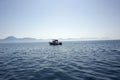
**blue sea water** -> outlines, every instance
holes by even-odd
[[[82,41],[76,42],[78,41],[70,42],[63,42],[63,45],[61,46],[50,46],[47,42],[35,43],[0,43],[0,80],[120,80],[120,41],[114,41]]]

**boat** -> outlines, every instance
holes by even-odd
[[[62,45],[62,42],[59,42],[59,41],[55,39],[56,40],[54,40],[51,42],[49,42],[49,45]]]

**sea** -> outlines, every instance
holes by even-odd
[[[105,40],[101,41],[65,41],[64,40],[63,45],[54,46],[50,45],[49,44],[48,42],[44,42],[24,43],[0,43],[0,80],[120,80],[120,40]]]

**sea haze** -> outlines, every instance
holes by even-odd
[[[0,80],[119,80],[120,78],[120,41],[118,40],[114,41],[110,40],[112,41],[85,41],[63,42],[63,45],[57,46],[50,46],[47,42],[31,43],[0,43]]]
[[[45,39],[39,39],[28,37],[18,38],[13,36],[9,36],[3,39],[0,39],[0,43],[25,43],[38,42],[48,42],[52,40],[53,40],[53,38]],[[93,37],[89,38],[56,38],[59,39],[61,41],[87,41],[92,40],[90,41],[95,40],[105,40],[108,38],[94,38],[96,37],[92,38]],[[54,37],[54,39],[55,39],[55,38]]]

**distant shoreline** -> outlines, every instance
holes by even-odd
[[[106,41],[104,42],[109,41],[107,42],[114,41],[120,41],[120,40],[61,40],[59,41],[66,42],[99,42],[103,41],[101,42]],[[0,40],[0,43],[48,43],[50,40],[49,41],[47,40],[48,41],[44,40],[42,41],[3,41],[1,42]]]

